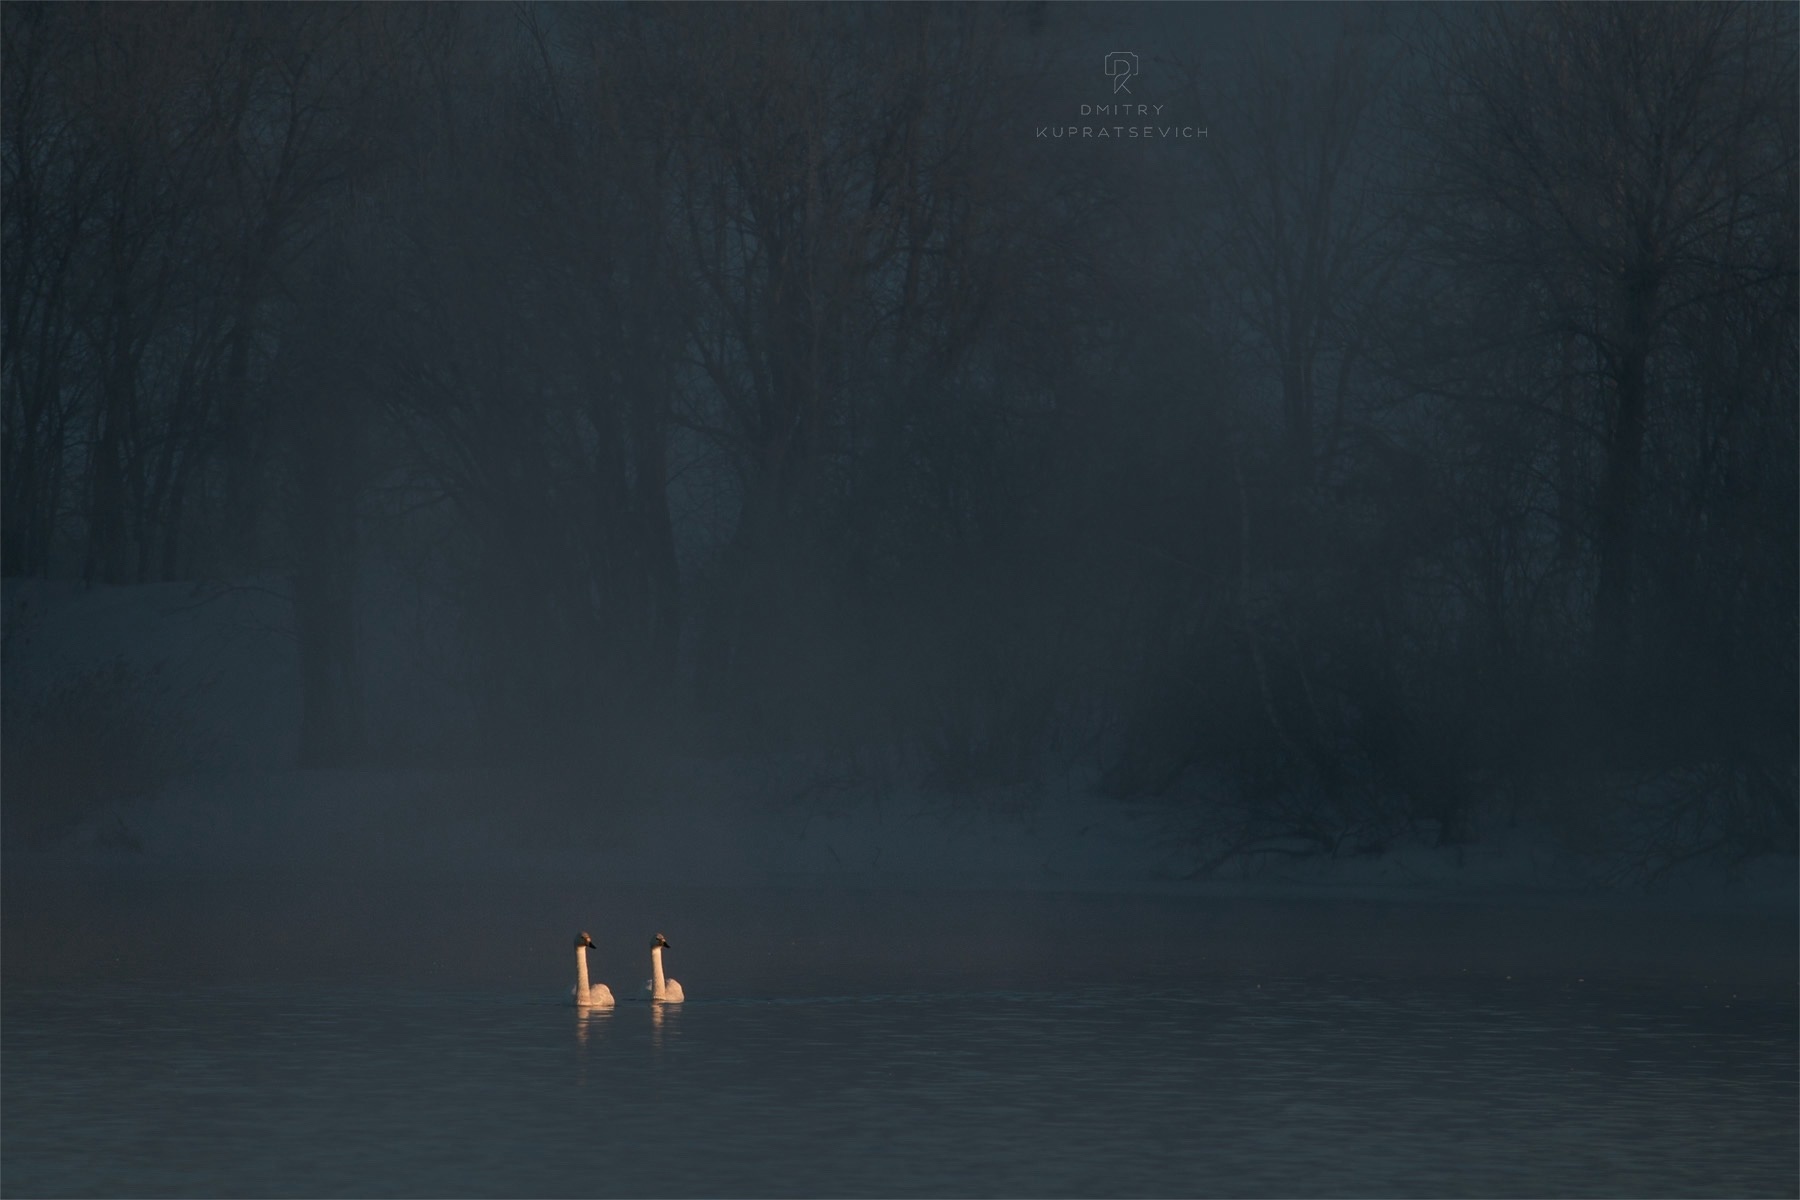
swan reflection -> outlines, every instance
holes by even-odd
[[[576,1010],[576,1034],[578,1045],[585,1047],[592,1035],[604,1032],[613,1015],[613,1010],[609,1008],[599,1008],[585,1007]]]
[[[654,1002],[651,1006],[652,1034],[653,1049],[660,1050],[664,1043],[665,1036],[673,1036],[679,1029],[681,1009]]]

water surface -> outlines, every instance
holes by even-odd
[[[19,987],[5,997],[4,1186],[8,1195],[1703,1195],[1795,1194],[1796,1046],[1793,1005],[1774,992],[1755,998],[1709,987],[1515,979],[1469,974],[1443,979],[1263,973],[1254,978],[1212,974],[1178,983],[793,995],[699,993],[683,1007],[626,1002],[610,1013],[578,1014],[542,992],[328,987]]]

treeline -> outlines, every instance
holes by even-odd
[[[1209,129],[1185,144],[1040,141],[1031,130],[1111,87],[1063,29],[1081,11],[1038,5],[459,6],[10,4],[4,19],[3,487],[0,544],[5,576],[76,576],[93,584],[289,575],[303,682],[302,760],[331,765],[401,752],[363,713],[370,574],[402,563],[450,620],[467,715],[434,743],[505,758],[666,748],[807,753],[822,767],[973,793],[1078,769],[1114,796],[1165,796],[1208,816],[1207,853],[1373,849],[1408,830],[1453,842],[1477,836],[1484,814],[1532,809],[1632,839],[1652,866],[1695,851],[1793,849],[1797,824],[1796,31],[1788,5],[1475,5],[1395,26],[1395,10],[1348,9],[1232,52],[1226,73],[1163,57],[1133,85]]]

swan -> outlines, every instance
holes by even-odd
[[[576,982],[571,990],[572,1002],[579,1007],[611,1008],[614,1004],[614,998],[607,985],[600,983],[590,985],[588,975],[587,950],[595,945],[588,933],[582,932],[577,935],[574,942],[576,957]]]
[[[671,947],[663,934],[658,933],[653,942],[651,951],[653,978],[645,985],[651,992],[651,1000],[669,1003],[681,1003],[685,999],[682,985],[674,979],[665,979],[662,964],[662,951]]]

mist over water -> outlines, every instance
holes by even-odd
[[[153,880],[31,874],[21,869],[5,879],[6,985],[79,985],[98,976],[118,985],[245,984],[514,989],[534,983],[547,996],[561,995],[573,979],[566,943],[579,928],[593,933],[592,971],[623,997],[648,976],[650,935],[663,931],[671,939],[670,970],[695,996],[803,996],[878,992],[1166,984],[1208,977],[1348,975],[1612,980],[1643,984],[1781,986],[1796,973],[1795,917],[1777,910],[1718,909],[1573,900],[1390,900],[960,888],[639,886],[523,877],[373,876],[351,873],[227,875]]]
[[[0,1174],[13,1195],[1647,1195],[1792,1195],[1800,1016],[1793,988],[1800,931],[1790,911],[1599,896],[1403,899],[953,887],[656,885],[555,868],[536,874],[271,867],[254,873],[16,857],[0,885],[6,1075]],[[621,999],[610,1012],[569,1008],[571,937],[591,931],[590,973]],[[665,1007],[644,1000],[651,936],[662,931],[689,1002]]]
[[[59,904],[68,924],[35,924],[8,899],[7,971],[4,1173],[9,1194],[278,1195],[1106,1195],[1110,1194],[1561,1195],[1792,1195],[1797,1061],[1793,923],[1623,912],[1056,894],[700,889],[579,900],[564,891],[292,880],[259,893],[194,884]],[[611,1012],[566,1008],[568,938],[548,934],[563,913],[607,908],[591,967],[622,999]],[[682,1007],[641,1001],[652,918],[673,942],[668,965],[691,997]]]

